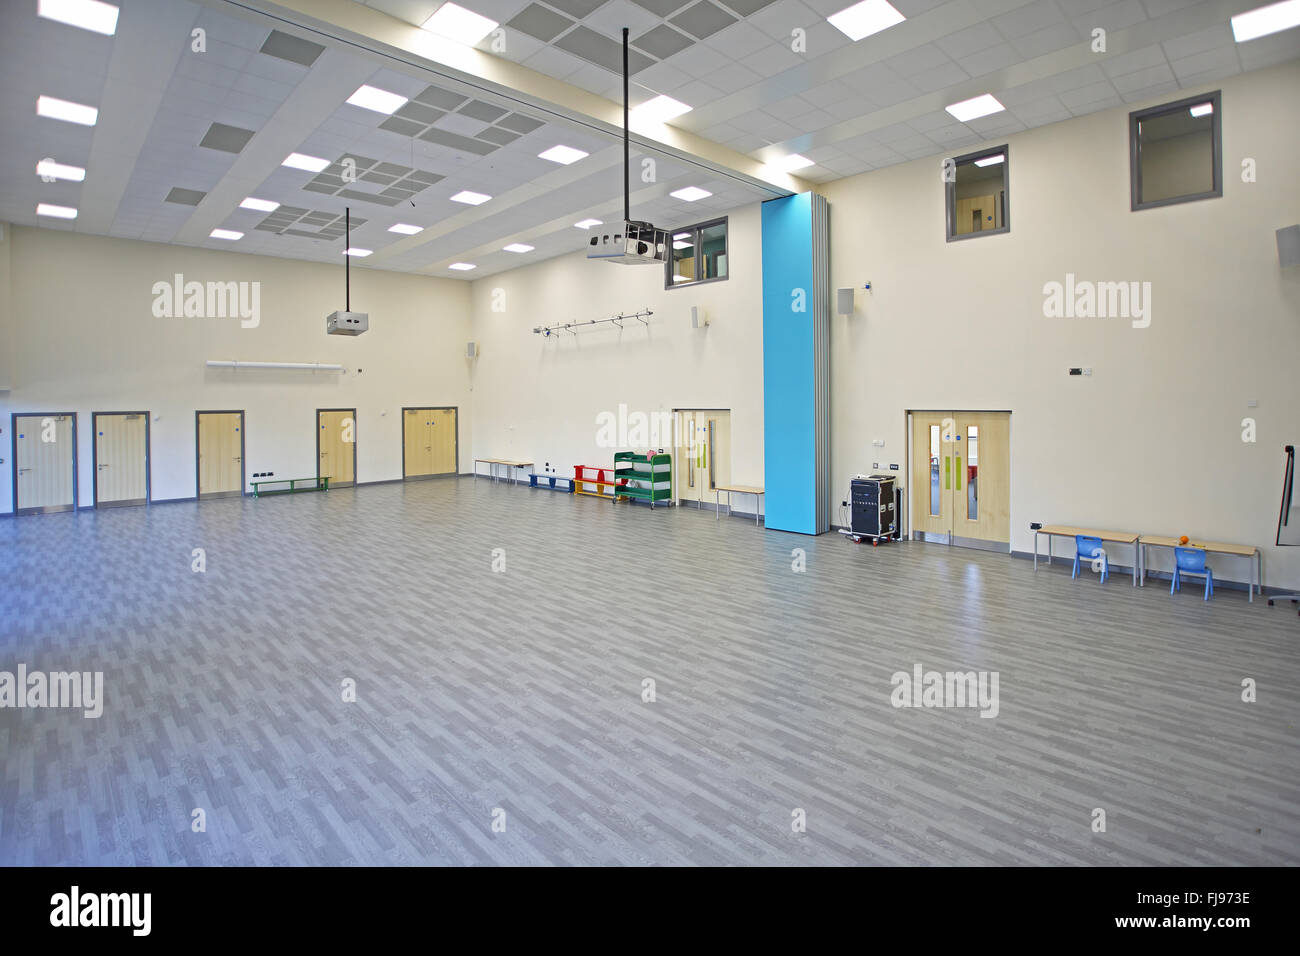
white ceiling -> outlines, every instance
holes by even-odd
[[[357,221],[351,244],[375,250],[366,267],[474,278],[583,247],[584,235],[571,224],[588,216],[610,222],[621,217],[621,145],[600,126],[516,106],[518,102],[261,15],[224,0],[124,0],[116,37],[105,37],[36,16],[36,0],[0,3],[0,100],[6,134],[0,142],[0,221],[337,263],[342,247],[335,221],[347,205]],[[628,25],[634,45],[633,104],[663,92],[695,108],[672,124],[764,162],[796,151],[816,161],[797,175],[818,183],[916,158],[939,155],[1081,114],[1216,83],[1227,76],[1300,57],[1300,28],[1239,45],[1232,40],[1228,17],[1261,4],[1257,0],[892,0],[907,21],[853,44],[824,20],[851,0],[458,0],[462,5],[503,24],[504,51],[485,40],[479,48],[608,99],[621,100],[621,79],[608,65],[609,44]],[[647,186],[634,177],[633,216],[672,229],[775,194],[713,165],[658,154],[657,182]],[[371,173],[356,184],[279,165],[289,152],[356,161]],[[100,107],[100,124],[90,129],[35,116],[35,100],[41,93]],[[405,123],[344,103],[363,82],[414,99]],[[1007,111],[963,125],[942,107],[987,91],[996,94]],[[365,5],[418,26],[443,0],[367,0]],[[320,45],[307,66],[260,51],[276,27],[292,48],[295,36]],[[44,157],[89,168],[85,183],[42,183],[34,167]],[[568,168],[540,160],[536,154],[560,142],[592,154]],[[34,216],[37,201],[76,206],[80,217],[67,222]],[[284,204],[276,216],[237,208],[249,194]],[[201,145],[215,123],[224,126],[236,152]],[[689,184],[715,195],[690,205],[667,195]],[[473,208],[448,201],[464,188],[494,196]],[[1088,42],[1095,27],[1107,30],[1107,53],[1093,53]],[[397,221],[426,227],[414,238],[386,232]],[[245,232],[237,243],[208,238],[213,227]],[[207,52],[190,50],[191,30],[206,30]],[[790,51],[794,29],[806,30],[806,54]],[[501,251],[511,241],[537,246],[524,256]],[[446,271],[455,260],[478,264],[472,273]]]
[[[1258,0],[892,0],[907,21],[854,43],[825,20],[854,0],[463,0],[461,5],[506,24],[506,57],[611,99],[622,98],[619,78],[558,46],[579,27],[568,27],[547,44],[511,25],[520,12],[541,7],[616,39],[623,24],[631,28],[632,45],[651,29],[666,24],[692,43],[633,75],[634,103],[655,94],[668,94],[694,108],[672,124],[764,161],[796,151],[817,163],[797,174],[812,182],[824,182],[904,161],[934,155],[1095,111],[1218,82],[1227,76],[1300,58],[1300,28],[1237,45],[1231,37],[1230,16],[1265,4]],[[966,124],[956,122],[942,107],[990,91],[1008,108],[1005,112]],[[441,4],[436,0],[369,0],[367,5],[419,23]],[[696,42],[689,23],[730,23]],[[1106,31],[1106,54],[1093,53],[1090,42],[1097,27]],[[792,52],[792,30],[806,32],[806,55]],[[684,19],[705,5],[721,11],[721,17]],[[534,16],[520,20],[521,25],[558,21]],[[570,14],[593,7],[585,18]]]
[[[257,16],[231,15],[227,8],[172,0],[122,0],[117,34],[106,37],[36,16],[36,0],[0,4],[0,72],[5,135],[0,142],[0,221],[80,232],[339,263],[344,243],[332,221],[350,207],[354,226],[350,244],[375,251],[358,265],[471,279],[584,247],[586,234],[572,225],[586,217],[612,222],[622,217],[621,140],[552,116],[527,117],[515,104],[415,70],[400,73],[351,48],[325,46],[309,67],[259,52],[276,25]],[[655,185],[633,181],[632,215],[666,226],[686,225],[775,194],[659,154]],[[485,155],[382,128],[390,117],[344,102],[362,83],[453,108],[420,113],[428,121],[405,129],[437,130],[434,136],[472,146]],[[351,198],[321,188],[315,174],[280,165],[291,151],[330,159],[355,158],[362,173]],[[99,122],[93,129],[36,116],[35,103],[41,94],[99,107]],[[392,177],[371,183],[364,174],[374,161],[395,174],[417,169],[430,184],[413,183],[410,198],[378,197]],[[44,158],[87,168],[85,183],[41,182],[35,165]],[[201,145],[213,124],[253,132],[237,153]],[[592,154],[567,168],[538,158],[537,154],[559,143]],[[37,202],[77,207],[80,215],[73,222],[35,216]],[[529,131],[502,145],[473,138],[492,127],[498,140],[517,134],[499,124],[512,115]],[[279,202],[283,208],[271,215],[238,207],[247,195]],[[489,194],[493,200],[474,208],[449,199],[464,189]],[[692,204],[667,194],[692,184],[714,194]],[[397,222],[426,227],[410,238],[386,230]],[[244,232],[238,242],[211,238],[214,227]],[[192,30],[206,30],[206,52],[191,51]],[[502,251],[512,241],[534,245],[537,251],[522,255]],[[446,270],[457,261],[475,263],[472,273]],[[468,106],[492,124],[456,111]]]

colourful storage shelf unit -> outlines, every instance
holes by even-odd
[[[633,452],[620,452],[615,454],[614,471],[617,484],[615,491],[616,498],[638,499],[648,501],[653,509],[655,501],[672,501],[672,466],[670,454],[640,454]]]
[[[614,499],[614,470],[606,466],[575,465],[572,487],[575,494]]]

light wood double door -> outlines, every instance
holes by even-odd
[[[457,410],[453,407],[403,407],[403,472],[405,478],[418,478],[457,474],[458,468]]]
[[[1006,549],[1010,541],[1010,497],[1009,412],[913,411],[912,416],[911,506],[913,535],[960,545]]]
[[[676,443],[674,461],[676,492],[677,499],[689,505],[714,506],[717,487],[729,485],[731,481],[731,446],[730,411],[726,409],[677,409],[676,414]]]

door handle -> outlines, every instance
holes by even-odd
[[[955,476],[956,486],[956,490],[960,491],[962,486],[961,482],[962,468],[962,457],[957,455],[956,460]]]
[[[235,462],[239,462],[243,461],[241,457],[235,457],[231,459]]]

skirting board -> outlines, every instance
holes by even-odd
[[[701,502],[689,499],[679,499],[678,505],[682,507],[691,508],[711,512],[715,511],[715,503]],[[724,502],[722,516],[733,515],[738,518],[742,517],[752,521],[756,517],[755,512],[750,512],[739,509],[728,511]],[[761,518],[763,513],[759,512],[757,516]]]

